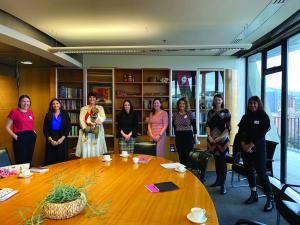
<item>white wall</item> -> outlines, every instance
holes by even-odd
[[[87,54],[83,56],[83,67],[108,67],[131,68],[159,68],[182,69],[186,69],[195,70],[198,68],[217,68],[236,69],[237,58],[229,56],[155,56],[133,55],[103,55],[91,54]]]

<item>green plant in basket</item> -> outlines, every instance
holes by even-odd
[[[53,183],[53,187],[43,200],[36,207],[29,218],[25,216],[23,212],[20,213],[25,225],[36,225],[41,224],[47,219],[66,219],[76,215],[80,213],[87,205],[91,212],[89,217],[94,216],[100,216],[105,214],[108,204],[110,204],[110,200],[98,206],[95,205],[87,201],[86,192],[87,188],[94,184],[93,179],[94,175],[85,178],[83,184],[76,186],[78,175],[68,184],[64,182],[62,175],[58,175],[54,177]]]

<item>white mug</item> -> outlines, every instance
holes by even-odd
[[[125,156],[129,155],[128,154],[128,152],[126,151],[122,151],[122,155]]]
[[[132,158],[134,163],[137,164],[139,162],[139,158],[138,157],[134,157]]]
[[[110,155],[103,155],[103,159],[106,161],[109,161],[111,159]]]
[[[28,169],[23,169],[21,173],[23,177],[24,176],[29,176],[30,174],[30,170]]]
[[[191,214],[192,218],[198,221],[200,221],[204,220],[205,216],[205,211],[206,213],[205,209],[200,208],[196,207],[195,207],[191,209]]]

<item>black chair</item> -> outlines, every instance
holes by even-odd
[[[196,149],[191,152],[190,152],[188,157],[186,161],[186,165],[188,169],[192,171],[194,170],[196,171],[196,175],[201,181],[203,183],[205,182],[206,174],[209,160],[213,155],[208,151],[198,150]]]
[[[277,225],[279,225],[280,221],[280,216],[282,216],[289,224],[294,225],[300,224],[300,203],[295,203],[297,202],[287,200],[285,193],[286,189],[289,187],[300,187],[300,185],[286,184],[282,187],[282,188],[278,196],[276,196],[277,219]]]
[[[248,187],[248,184],[235,185],[234,182],[234,176],[237,172],[238,176],[238,180],[240,183],[240,181],[245,178],[240,178],[241,174],[243,176],[247,176],[247,173],[243,164],[242,155],[240,147],[237,143],[234,143],[233,148],[233,156],[228,156],[226,160],[227,160],[227,163],[231,163],[233,165],[232,166],[231,187]],[[277,144],[279,143],[267,140],[266,141],[266,154],[267,152],[266,161],[266,165],[267,175],[269,176],[273,176],[273,166],[272,164],[274,160],[273,159]],[[237,134],[234,142],[236,142]],[[258,197],[263,197],[262,195]]]
[[[2,167],[12,165],[7,149],[3,147],[0,147],[0,167]]]
[[[134,154],[144,154],[149,155],[156,156],[156,143],[154,142],[136,142],[134,145]]]
[[[237,225],[266,225],[266,224],[253,220],[244,219],[240,219],[234,224]]]

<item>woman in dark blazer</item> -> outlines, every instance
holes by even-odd
[[[264,111],[262,103],[258,96],[251,96],[248,101],[248,106],[246,114],[243,116],[239,124],[239,130],[238,132],[241,140],[242,154],[244,165],[247,172],[247,176],[249,184],[251,191],[250,197],[246,200],[245,204],[251,204],[258,201],[258,197],[256,189],[256,174],[260,178],[262,186],[264,191],[267,196],[267,200],[264,207],[264,211],[270,211],[274,208],[273,201],[273,195],[269,179],[266,173],[266,147],[265,134],[269,131],[270,127],[270,120],[266,112]]]
[[[49,110],[45,117],[44,122],[44,126],[43,130],[46,138],[46,149],[45,164],[47,165],[65,161],[68,159],[68,154],[67,137],[70,131],[71,127],[70,119],[68,113],[61,108],[61,104],[59,100],[55,98],[51,100],[49,106]]]

